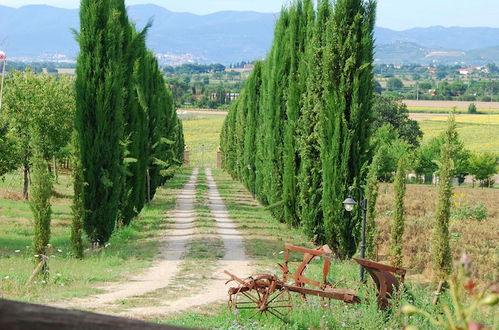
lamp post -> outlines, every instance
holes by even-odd
[[[253,199],[256,199],[256,167],[257,166],[248,164],[247,167],[248,170],[253,171],[254,175],[254,177],[253,184],[254,182],[253,188],[254,188],[252,193],[253,197]]]
[[[362,189],[357,187],[351,187],[348,192],[348,196],[343,203],[346,211],[352,212],[354,208],[357,203],[352,197],[352,193],[354,190],[358,191],[360,199],[359,205],[362,211],[362,240],[360,250],[360,259],[364,259],[365,255],[366,241],[366,222],[367,200],[364,196]],[[364,280],[364,268],[361,264],[360,269],[360,281],[363,282]]]

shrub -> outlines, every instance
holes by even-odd
[[[477,113],[477,109],[475,104],[473,103],[471,103],[468,107],[468,113],[472,114],[476,114]]]
[[[475,206],[471,205],[465,205],[455,208],[452,213],[452,219],[457,220],[470,220],[481,221],[486,219],[488,214],[485,204],[482,202],[478,202]]]

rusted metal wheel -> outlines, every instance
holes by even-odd
[[[292,304],[290,292],[279,284],[274,278],[267,276],[263,276],[252,280],[253,286],[252,290],[246,286],[242,286],[231,295],[229,303],[229,307],[242,316],[248,316],[249,319],[274,316],[285,322],[292,308]]]

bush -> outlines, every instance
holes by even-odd
[[[487,213],[486,205],[482,202],[478,202],[475,206],[469,205],[465,205],[455,208],[452,213],[452,219],[457,220],[470,220],[481,221],[486,219],[488,214]]]
[[[468,108],[468,113],[472,114],[476,114],[477,113],[477,109],[475,104],[473,103],[471,103]]]

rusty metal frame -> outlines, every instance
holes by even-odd
[[[323,299],[331,299],[340,300],[346,303],[361,303],[360,299],[354,290],[343,289],[337,288],[326,280],[330,270],[331,259],[328,255],[333,254],[329,246],[325,245],[312,249],[296,246],[289,244],[285,244],[284,266],[278,262],[277,266],[283,271],[282,281],[276,275],[265,274],[242,279],[227,271],[224,272],[231,278],[227,283],[234,281],[238,286],[229,288],[229,307],[237,309],[252,309],[256,311],[250,318],[258,314],[271,314],[285,321],[285,315],[277,308],[292,307],[287,305],[277,306],[272,305],[276,298],[291,292],[300,294],[305,301],[307,295],[317,296]],[[369,273],[375,282],[378,292],[378,307],[383,308],[389,307],[389,299],[399,287],[399,281],[396,276],[400,276],[400,282],[404,282],[406,270],[394,267],[369,260],[354,258],[356,262],[362,265]],[[305,276],[304,273],[311,261],[318,257],[324,257],[322,272],[322,281],[314,280]],[[289,265],[291,252],[303,253],[302,260],[295,272],[291,273]],[[249,299],[242,308],[238,303],[238,296],[243,296]],[[288,280],[294,280],[294,285],[289,284]],[[307,285],[312,287],[304,287]]]

